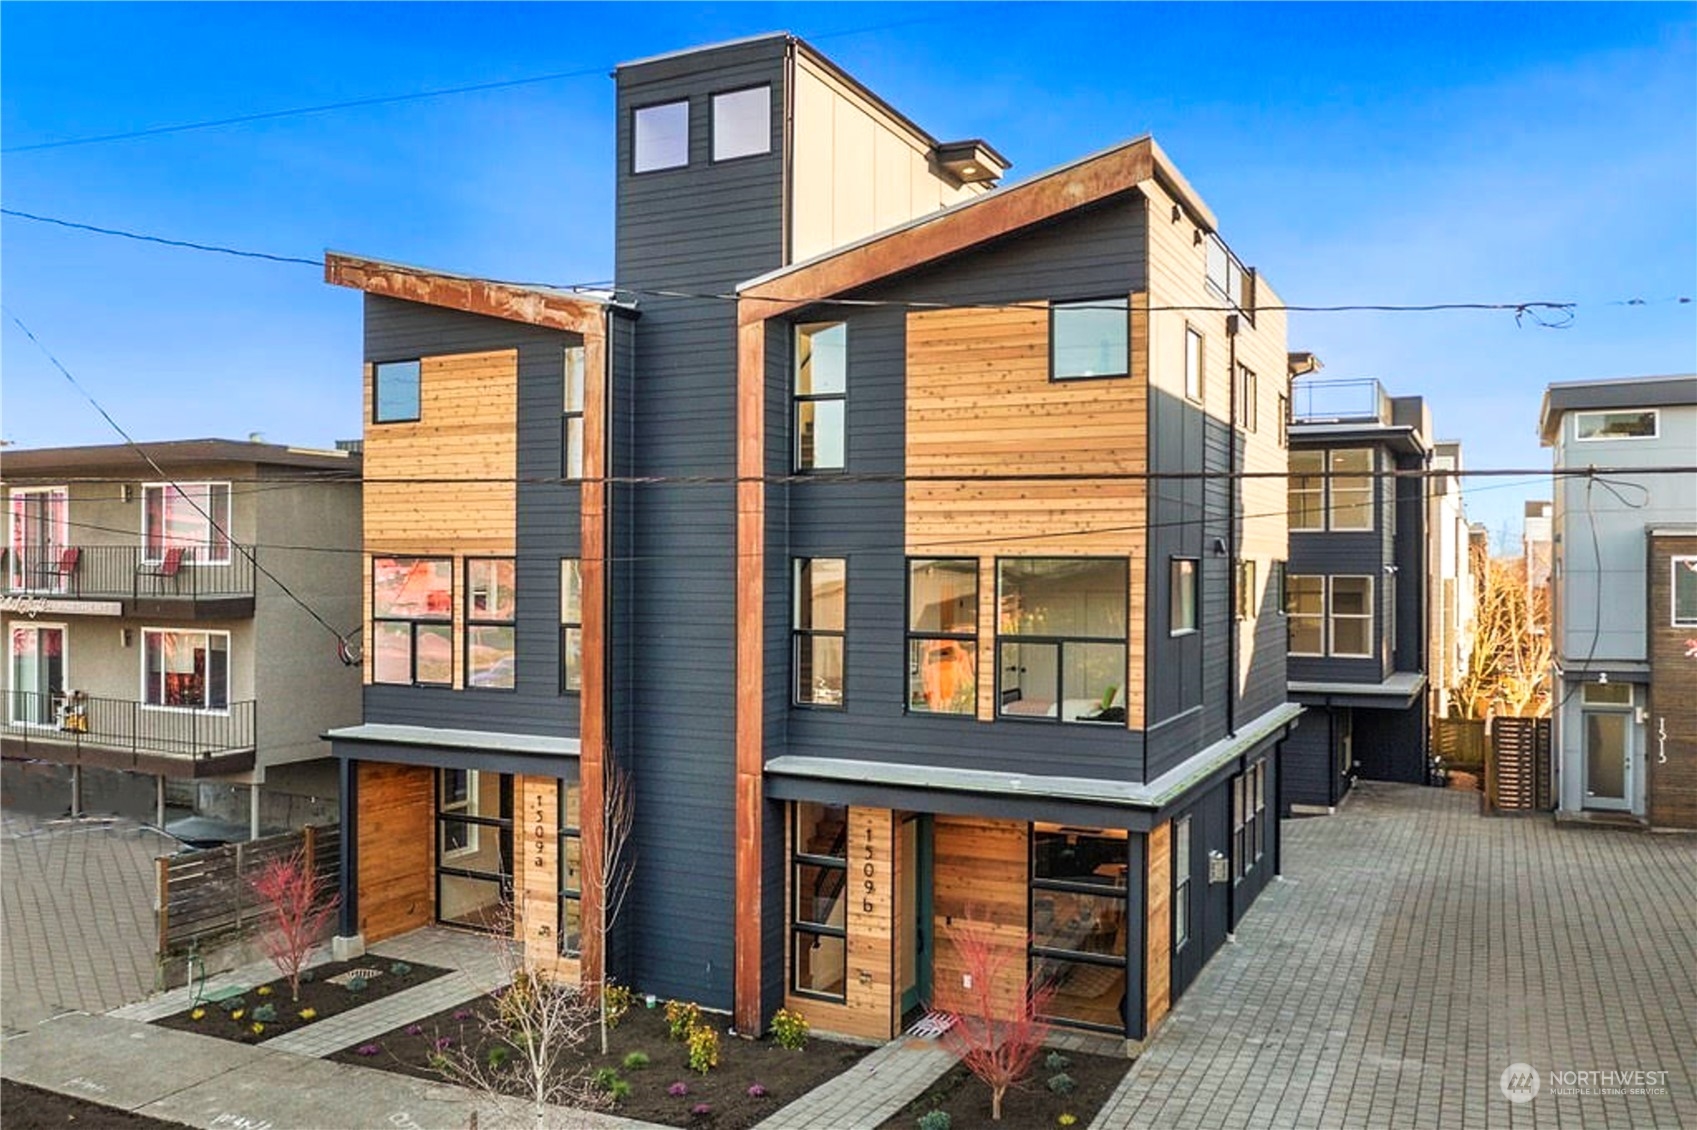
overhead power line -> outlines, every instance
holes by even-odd
[[[1,214],[76,230],[191,250],[284,263],[322,267],[322,260],[280,255],[138,233],[39,215],[8,208],[0,208]]]

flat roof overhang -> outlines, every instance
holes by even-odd
[[[1333,705],[1385,709],[1404,709],[1414,704],[1426,686],[1426,675],[1420,672],[1398,672],[1379,683],[1360,683],[1336,681],[1287,681],[1287,691],[1294,698],[1309,705]]]
[[[567,762],[574,767],[580,755],[579,739],[557,736],[376,723],[368,723],[326,731],[321,737],[332,744],[332,755],[342,760],[386,762],[448,768],[472,768],[507,773],[561,776]]]

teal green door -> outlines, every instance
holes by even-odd
[[[904,1016],[918,1007],[928,1006],[931,1000],[934,944],[932,888],[932,817],[922,814],[909,814],[900,824],[902,937],[899,957],[902,974],[901,1010]]]

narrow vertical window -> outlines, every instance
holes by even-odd
[[[838,558],[795,559],[794,564],[793,656],[795,704],[840,707],[844,701],[844,657],[846,622],[846,560]]]
[[[465,681],[469,688],[514,690],[516,670],[516,622],[514,558],[467,559],[465,594]]]
[[[1199,403],[1203,402],[1204,396],[1203,373],[1203,335],[1192,327],[1187,326],[1185,344],[1184,394],[1187,399]]]
[[[837,1001],[846,1000],[847,974],[846,905],[847,901],[848,807],[797,801],[791,808],[791,885],[793,897],[791,920],[791,988],[795,994]]]
[[[1324,490],[1324,452],[1303,450],[1290,452],[1288,458],[1288,527],[1291,532],[1319,531],[1325,529]]]
[[[828,471],[846,468],[846,324],[838,322],[797,326],[795,339],[794,404],[795,469],[799,471]]]
[[[373,366],[373,422],[377,424],[418,421],[421,417],[421,364],[419,359],[378,363]]]
[[[1199,562],[1195,559],[1174,557],[1170,563],[1169,611],[1170,634],[1177,635],[1197,630],[1197,574]]]
[[[1372,657],[1372,612],[1373,584],[1371,576],[1334,576],[1329,579],[1329,646],[1331,655],[1339,657]]]
[[[1254,858],[1257,862],[1263,857],[1268,825],[1265,818],[1267,761],[1263,760],[1255,764],[1252,797],[1252,813],[1255,829],[1252,840]]]
[[[1258,382],[1256,374],[1246,366],[1239,364],[1237,373],[1238,383],[1238,408],[1240,425],[1248,432],[1258,432]]]
[[[635,109],[633,117],[632,173],[642,173],[686,166],[689,161],[689,104],[686,99],[669,103]]]
[[[1256,618],[1258,610],[1256,562],[1252,559],[1238,559],[1236,570],[1235,601],[1235,617],[1240,620]]]
[[[1671,578],[1670,588],[1671,600],[1671,627],[1697,627],[1697,556],[1675,556],[1670,560]]]
[[[1368,448],[1329,451],[1328,456],[1328,522],[1331,530],[1369,530],[1373,528],[1373,452]]]
[[[562,473],[567,480],[582,479],[584,462],[584,420],[583,416],[585,369],[585,349],[581,344],[565,348],[563,358]]]
[[[1191,815],[1177,817],[1173,822],[1172,855],[1171,864],[1174,881],[1173,898],[1173,948],[1175,952],[1183,948],[1190,939],[1191,841]]]
[[[907,706],[910,712],[969,715],[976,713],[977,673],[978,563],[976,559],[910,560],[909,564],[908,605]]]
[[[581,690],[582,680],[582,592],[580,559],[566,558],[561,560],[561,585],[560,668],[560,686],[562,693],[574,693]]]
[[[1290,421],[1290,410],[1289,397],[1283,392],[1277,394],[1278,436],[1278,443],[1281,448],[1288,448],[1288,429]]]
[[[581,807],[581,787],[577,781],[561,781],[559,789],[559,820],[558,853],[559,898],[558,951],[563,956],[575,957],[581,954],[582,928],[582,897],[583,875]]]
[[[1321,656],[1325,654],[1324,635],[1325,578],[1321,576],[1288,575],[1285,582],[1286,592],[1284,609],[1288,622],[1288,654],[1295,656]]]

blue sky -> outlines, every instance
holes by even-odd
[[[1293,304],[1562,300],[1582,304],[1568,330],[1517,326],[1510,314],[1293,314],[1290,347],[1318,352],[1330,377],[1378,376],[1393,393],[1429,396],[1439,437],[1460,439],[1471,467],[1547,467],[1535,434],[1539,395],[1549,381],[1697,370],[1697,307],[1665,301],[1697,290],[1697,4],[1074,5],[11,4],[0,7],[0,146],[17,145],[572,70],[586,75],[505,89],[147,138],[0,155],[0,188],[6,207],[178,238],[315,258],[327,247],[469,273],[572,282],[611,276],[613,63],[654,53],[779,28],[806,37],[938,137],[984,136],[1015,161],[1014,180],[1131,136],[1152,131],[1215,211],[1227,240]],[[320,444],[359,434],[360,301],[307,267],[236,260],[67,231],[6,217],[0,227],[0,284],[5,302],[134,436],[145,439],[262,433],[273,442]],[[110,441],[117,438],[8,319],[0,343],[0,436],[25,447]],[[1474,480],[1469,512],[1492,527],[1517,526],[1521,500],[1548,493],[1540,482]]]

